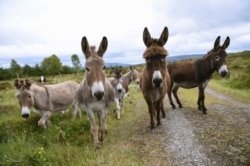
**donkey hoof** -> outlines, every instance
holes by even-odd
[[[153,131],[155,128],[155,126],[153,125],[150,126],[150,131]]]
[[[158,121],[157,126],[160,126],[161,124],[161,122],[159,122]]]
[[[95,150],[99,150],[100,148],[100,147],[99,143],[95,145]]]
[[[201,111],[202,111],[202,107],[200,106],[198,106],[198,110]]]
[[[203,110],[203,114],[207,114],[207,110]]]

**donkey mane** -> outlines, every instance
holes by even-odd
[[[160,54],[160,55],[164,55],[167,56],[168,54],[167,50],[165,49],[163,48],[165,47],[160,47],[156,45],[154,46],[153,44],[151,47],[147,48],[143,54],[143,58],[150,58],[154,56],[156,56]]]

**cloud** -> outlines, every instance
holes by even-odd
[[[159,37],[165,25],[169,28],[170,35],[166,46],[171,56],[182,54],[201,53],[205,53],[211,49],[214,41],[219,34],[223,40],[229,35],[232,41],[227,51],[241,51],[249,49],[250,19],[249,15],[250,7],[248,0],[238,0],[240,1],[226,0],[217,1],[215,0],[205,1],[189,0],[191,1],[171,0],[123,0],[119,1],[115,0],[54,0],[28,0],[24,1],[12,0],[10,1],[1,1],[0,12],[0,23],[5,26],[0,26],[0,66],[4,66],[2,61],[8,58],[29,58],[33,57],[44,58],[54,54],[60,57],[64,58],[73,54],[78,54],[80,58],[82,55],[80,44],[82,36],[86,36],[91,45],[99,45],[103,36],[107,36],[109,44],[105,57],[107,61],[117,61],[132,64],[145,61],[141,58],[145,47],[142,40],[142,34],[144,27],[148,27],[152,37]]]

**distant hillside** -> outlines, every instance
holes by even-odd
[[[106,63],[106,67],[109,67],[107,68],[111,67],[115,67],[119,66],[126,67],[130,66],[131,64],[115,63]]]
[[[168,56],[167,59],[168,62],[172,62],[181,60],[190,59],[196,59],[201,57],[205,54],[192,54],[188,55],[180,55],[172,56]],[[131,64],[115,63],[106,63],[106,65],[108,68],[111,67],[119,66],[126,67],[130,66]],[[133,65],[131,66],[142,65],[140,64],[135,64],[137,65]]]
[[[172,62],[181,60],[190,59],[196,59],[201,57],[205,54],[191,54],[189,55],[183,55],[169,56],[167,57],[167,61]]]

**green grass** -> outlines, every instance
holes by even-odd
[[[245,102],[250,103],[250,51],[242,51],[244,52],[233,53],[229,54],[228,59],[228,68],[230,72],[229,76],[225,78],[221,78],[218,74],[219,73],[214,73],[213,78],[211,82],[209,82],[209,85],[215,89],[227,94],[235,98]]]
[[[133,133],[133,123],[140,115],[142,110],[134,111],[134,104],[130,104],[126,99],[125,108],[125,113],[122,113],[121,120],[117,120],[115,114],[111,113],[114,108],[114,104],[110,109],[107,120],[108,132],[105,138],[100,150],[95,150],[92,136],[90,132],[90,124],[88,119],[84,112],[82,118],[77,118],[74,122],[72,119],[72,110],[64,114],[59,113],[53,114],[50,120],[51,123],[48,129],[42,129],[38,127],[37,123],[40,117],[32,111],[30,118],[26,120],[22,118],[19,105],[15,96],[16,91],[13,85],[13,79],[4,83],[8,82],[12,86],[7,90],[1,90],[2,102],[0,106],[0,165],[82,165],[127,165],[143,165],[143,162],[138,158],[137,158],[133,147],[127,143],[127,137]],[[57,82],[61,82],[67,80],[77,80],[78,83],[82,80],[83,75],[76,76],[74,75],[65,75],[57,78]],[[136,100],[141,98],[141,93],[135,92],[134,86],[130,89],[132,98]],[[49,78],[51,81],[53,78]]]

